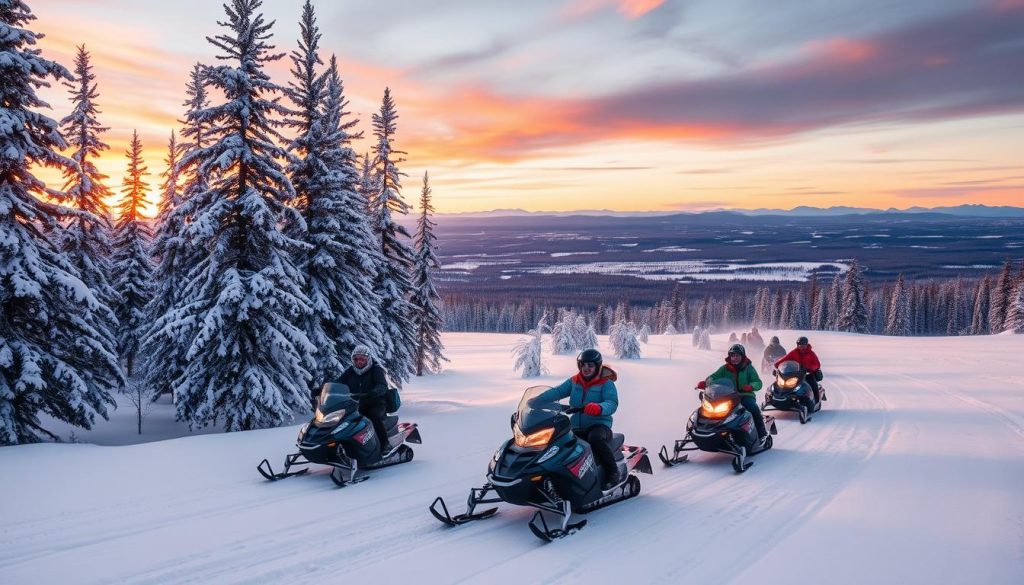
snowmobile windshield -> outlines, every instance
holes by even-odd
[[[322,414],[326,415],[346,407],[353,399],[350,389],[347,385],[335,382],[332,382],[323,384],[318,403],[318,409]]]
[[[780,363],[777,369],[779,376],[783,378],[787,378],[799,375],[803,369],[798,362],[791,360]]]
[[[517,417],[518,425],[523,429],[532,429],[539,426],[554,424],[550,421],[563,412],[564,406],[559,403],[557,399],[550,399],[538,400],[540,395],[552,387],[546,386],[536,386],[526,389],[517,409]]]
[[[714,402],[715,401],[725,399],[737,394],[735,385],[732,379],[722,378],[710,382],[704,390],[704,396],[706,400]]]

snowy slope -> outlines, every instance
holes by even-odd
[[[431,517],[426,507],[439,494],[460,510],[469,487],[480,485],[491,453],[508,434],[508,417],[527,382],[509,372],[514,335],[449,334],[444,337],[452,363],[444,374],[413,382],[404,394],[403,419],[419,422],[424,441],[412,463],[377,471],[369,481],[339,491],[324,473],[268,484],[254,467],[266,455],[276,464],[293,445],[297,427],[231,434],[213,434],[121,447],[74,444],[17,446],[0,450],[0,583],[276,583],[318,578],[327,582],[514,583],[924,583],[1024,584],[1024,373],[1017,364],[1024,350],[1024,336],[907,339],[816,333],[811,340],[825,365],[830,400],[809,425],[801,426],[791,414],[781,414],[775,449],[755,457],[756,463],[744,476],[735,475],[726,456],[696,453],[688,464],[665,470],[655,458],[655,476],[643,476],[641,497],[591,514],[586,529],[550,545],[537,540],[525,526],[533,511],[506,506],[492,519],[448,530]],[[640,362],[608,361],[620,372],[620,405],[615,428],[652,452],[681,435],[685,418],[698,402],[691,386],[720,362],[724,336],[714,338],[715,352],[698,352],[684,335],[675,337],[674,359],[667,358],[671,337],[653,336]],[[573,369],[572,356],[554,356],[544,383],[557,383]],[[784,343],[797,334],[782,331]]]

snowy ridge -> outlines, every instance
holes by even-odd
[[[743,475],[734,475],[727,456],[696,452],[686,464],[643,477],[640,497],[590,514],[586,529],[552,545],[541,544],[525,527],[532,510],[503,505],[495,518],[449,530],[436,522],[426,508],[438,494],[459,507],[470,487],[480,486],[490,455],[508,435],[508,416],[526,385],[557,383],[572,371],[574,355],[543,355],[551,374],[523,381],[511,368],[511,347],[520,335],[444,334],[450,365],[441,375],[412,379],[403,393],[402,419],[419,423],[424,441],[410,464],[371,472],[370,481],[339,491],[321,469],[308,476],[268,484],[253,467],[267,455],[276,465],[293,444],[297,427],[191,437],[127,447],[40,444],[0,448],[0,478],[2,531],[0,538],[0,583],[288,583],[342,573],[347,580],[440,583],[814,583],[959,583],[1018,584],[1024,574],[1024,391],[1024,374],[1009,365],[1024,351],[1024,337],[1011,335],[946,338],[895,338],[814,332],[810,337],[824,364],[829,400],[809,424],[801,425],[790,413],[779,413],[775,449],[754,457],[755,465]],[[691,386],[720,363],[728,332],[714,335],[711,353],[691,348],[688,335],[651,336],[640,360],[615,360],[603,335],[600,348],[619,373],[620,408],[613,423],[629,442],[653,450],[682,436],[686,418],[698,402]],[[777,333],[788,346],[798,333],[783,331]]]

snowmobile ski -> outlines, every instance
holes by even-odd
[[[298,465],[304,466],[309,465],[309,461],[298,461],[298,459],[303,457],[301,453],[293,453],[285,456],[284,471],[275,474],[268,459],[264,459],[257,467],[260,474],[269,481],[275,481],[287,478],[306,474],[309,470],[308,466],[296,471],[290,471],[291,467]]]
[[[501,500],[495,498],[472,501],[473,494],[471,491],[470,500],[470,511],[453,517],[450,513],[442,497],[437,497],[429,508],[433,516],[441,522],[450,527],[458,526],[464,524],[474,521],[489,518],[495,515],[498,511],[497,507],[489,508],[478,513],[473,513],[472,509],[479,503],[486,502],[496,502]],[[483,488],[473,488],[474,490]]]

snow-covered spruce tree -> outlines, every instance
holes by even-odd
[[[641,327],[638,333],[638,339],[643,343],[648,343],[651,332],[651,330],[646,321]]]
[[[963,335],[969,328],[970,322],[969,318],[967,300],[962,277],[958,276],[956,280],[948,284],[946,331],[946,335]]]
[[[93,292],[102,305],[99,312],[109,315],[98,323],[101,327],[100,334],[116,346],[115,330],[117,323],[111,308],[116,303],[116,294],[112,287],[110,211],[104,200],[112,194],[104,183],[108,177],[97,169],[93,161],[110,147],[99,139],[99,135],[109,129],[97,122],[98,110],[95,103],[98,94],[89,54],[83,46],[79,46],[76,56],[74,81],[63,83],[70,91],[73,111],[61,121],[61,128],[72,150],[70,157],[77,164],[62,169],[65,181],[63,191],[68,195],[68,204],[85,213],[77,214],[66,226],[61,237],[61,249],[76,268],[83,281]]]
[[[304,276],[305,290],[313,310],[302,322],[308,339],[318,348],[316,367],[311,371],[310,394],[315,393],[322,383],[339,377],[355,346],[363,343],[379,350],[382,344],[378,297],[371,288],[378,260],[376,241],[365,212],[366,201],[357,190],[356,156],[349,143],[362,135],[350,133],[357,120],[348,120],[347,103],[334,56],[326,73],[318,74],[316,68],[321,62],[318,53],[320,35],[311,3],[307,1],[303,8],[298,49],[291,54],[293,79],[287,92],[295,110],[287,122],[297,133],[288,148],[295,157],[287,169],[296,193],[295,207],[305,219],[306,231],[298,230],[296,235],[310,246],[297,252],[296,261]]]
[[[598,348],[599,342],[596,331],[595,331],[593,326],[588,326],[584,334],[579,340],[580,349]]]
[[[1008,258],[1005,263],[1003,268],[996,280],[991,292],[991,297],[989,313],[989,330],[992,334],[1003,332],[1011,296],[1013,290],[1013,281],[1011,272],[1012,266],[1011,262]]]
[[[57,153],[67,146],[56,122],[38,111],[50,107],[37,96],[35,88],[49,86],[47,79],[73,79],[65,67],[41,57],[35,45],[41,36],[25,27],[36,18],[21,0],[0,0],[0,121],[0,194],[0,445],[30,443],[57,436],[43,428],[38,414],[43,413],[78,427],[90,428],[97,414],[105,418],[112,400],[110,393],[124,382],[112,341],[101,332],[109,313],[46,234],[60,234],[63,216],[91,218],[86,213],[64,208],[39,197],[67,199],[63,193],[49,189],[32,172],[33,166],[75,167],[75,162]]]
[[[697,347],[701,350],[710,351],[711,349],[711,344],[710,333],[709,329],[704,328],[699,331],[699,339]]]
[[[435,373],[439,371],[441,361],[446,359],[443,355],[443,346],[440,339],[442,317],[439,309],[440,299],[433,282],[433,272],[440,267],[436,254],[436,237],[434,233],[435,224],[430,217],[434,210],[430,202],[431,192],[428,175],[425,171],[420,201],[421,211],[414,240],[416,248],[415,267],[412,302],[414,313],[413,319],[417,337],[415,372],[417,376],[422,376],[425,371]]]
[[[612,325],[609,334],[609,339],[613,352],[618,359],[640,359],[641,355],[641,349],[636,327],[632,322],[624,321],[619,321]]]
[[[210,106],[205,84],[205,68],[198,63],[193,66],[186,88],[185,119],[181,120],[183,141],[179,143],[172,134],[168,147],[162,192],[151,249],[156,265],[154,273],[155,286],[154,297],[147,308],[150,324],[141,336],[141,356],[145,358],[140,365],[144,368],[144,379],[154,399],[165,393],[172,393],[172,381],[180,377],[187,362],[186,355],[198,323],[190,320],[165,322],[161,319],[181,303],[190,272],[208,254],[205,241],[194,241],[185,230],[195,210],[210,206],[207,176],[196,171],[198,160],[191,157],[188,165],[182,165],[182,156],[206,146],[209,121],[199,115]],[[206,197],[204,201],[193,200],[198,197]]]
[[[590,338],[588,332],[593,328],[588,325],[586,317],[583,313],[576,315],[573,330],[573,336],[577,343],[577,350],[581,350],[591,348],[596,348],[596,331],[594,334],[595,343],[591,344]]]
[[[893,290],[891,301],[887,315],[885,330],[885,335],[904,336],[912,335],[911,320],[911,316],[910,295],[905,283],[904,275],[900,273],[896,284]]]
[[[858,333],[868,333],[868,317],[864,294],[864,283],[859,264],[854,260],[850,266],[844,281],[841,310],[837,325],[839,331]]]
[[[543,321],[536,328],[529,330],[526,337],[519,339],[513,349],[514,363],[513,370],[521,370],[523,378],[537,377],[548,373],[542,359],[543,337]]]
[[[208,123],[208,145],[185,153],[180,164],[185,168],[195,165],[196,172],[211,179],[208,189],[183,201],[184,216],[192,218],[185,233],[193,242],[206,244],[208,254],[191,270],[179,304],[157,321],[157,330],[175,329],[177,322],[195,325],[195,337],[171,336],[167,342],[186,345],[186,366],[174,383],[178,418],[196,427],[223,421],[228,431],[268,427],[288,421],[295,410],[309,407],[307,386],[316,350],[297,323],[310,311],[299,270],[293,265],[293,253],[304,245],[282,233],[278,226],[291,222],[302,224],[301,216],[285,204],[294,197],[293,187],[277,161],[287,154],[272,142],[280,137],[270,116],[286,112],[271,96],[281,89],[270,81],[263,66],[281,56],[271,54],[270,26],[257,11],[261,0],[237,0],[224,7],[227,14],[226,33],[207,39],[224,53],[223,60],[237,61],[237,66],[224,65],[207,69],[206,81],[224,96],[224,102],[196,112],[197,119]]]
[[[975,335],[982,335],[988,333],[989,309],[992,282],[991,277],[986,275],[979,283],[976,289],[972,315],[972,321],[970,329],[970,334]]]
[[[374,203],[378,190],[375,180],[373,170],[373,163],[368,153],[364,154],[360,160],[360,176],[358,188],[359,193],[362,194],[366,202],[366,213],[372,217],[373,213]]]
[[[1017,284],[1014,292],[1011,297],[1007,307],[1007,314],[1004,331],[1010,331],[1017,334],[1024,334],[1024,279],[1021,279]]]
[[[414,255],[407,242],[410,237],[408,231],[393,219],[392,214],[408,214],[409,207],[400,194],[401,174],[396,165],[405,160],[400,156],[406,153],[393,149],[393,143],[398,115],[389,89],[385,89],[380,111],[372,116],[375,141],[374,147],[373,182],[377,189],[372,205],[374,229],[378,236],[381,255],[374,287],[381,299],[380,310],[383,338],[380,356],[382,363],[394,380],[400,384],[415,370],[416,333],[411,317],[413,309],[409,301],[412,295],[411,275]]]
[[[153,270],[149,250],[151,232],[141,215],[141,209],[146,203],[146,192],[149,186],[143,178],[149,173],[142,158],[142,144],[137,132],[133,130],[133,136],[127,152],[128,166],[122,189],[123,198],[118,206],[119,216],[115,227],[113,260],[115,276],[114,287],[118,297],[113,307],[119,323],[117,339],[119,354],[125,364],[127,377],[132,377],[140,345],[140,337],[147,323],[147,306],[153,296]]]
[[[702,329],[698,326],[694,326],[692,333],[692,347],[699,347],[702,333]]]
[[[556,355],[561,355],[570,354],[576,351],[579,345],[579,342],[575,335],[575,325],[576,321],[574,312],[562,309],[559,321],[551,328],[551,340],[552,352]]]
[[[676,335],[679,333],[673,325],[670,322],[667,327],[665,329],[663,333],[665,335]]]

